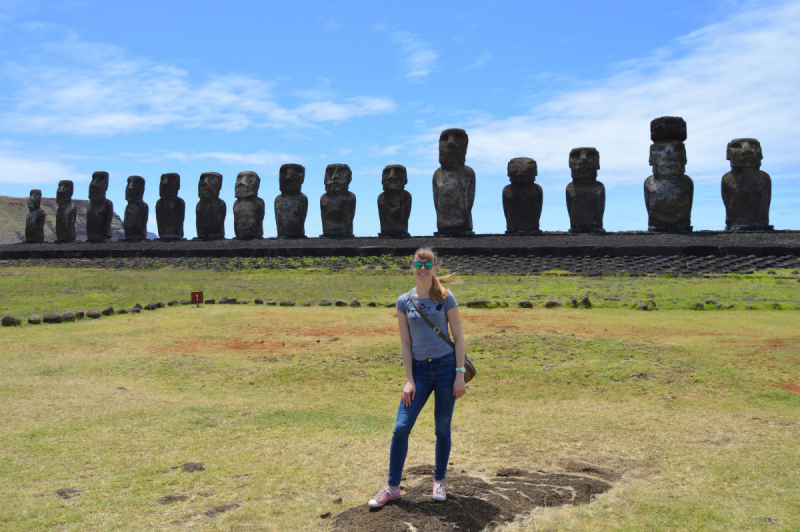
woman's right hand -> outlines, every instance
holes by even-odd
[[[415,395],[416,389],[415,382],[407,381],[404,388],[402,395],[402,401],[404,406],[409,407],[413,400]]]

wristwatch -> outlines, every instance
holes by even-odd
[[[457,368],[459,367],[455,368],[455,371],[459,371],[465,374],[466,372],[465,367],[463,367]]]

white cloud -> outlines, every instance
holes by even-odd
[[[206,152],[188,153],[176,151],[164,152],[150,159],[152,160],[176,160],[181,162],[206,161],[215,161],[227,165],[235,165],[240,166],[244,165],[255,166],[272,166],[291,162],[298,163],[302,162],[302,158],[294,155],[282,153],[275,153],[263,151],[252,153],[218,152]]]
[[[421,81],[431,73],[438,55],[435,51],[415,35],[406,31],[398,31],[393,34],[393,41],[401,45],[402,59],[402,63],[405,70],[405,77],[412,81]]]
[[[381,97],[360,97],[347,99],[344,103],[337,103],[331,100],[312,102],[298,107],[295,111],[298,117],[314,122],[342,122],[354,117],[385,114],[392,112],[397,108],[393,99]]]
[[[63,41],[44,45],[42,54],[17,63],[6,64],[3,74],[17,86],[10,98],[11,110],[2,114],[2,125],[11,131],[61,133],[85,135],[109,135],[174,127],[215,129],[233,131],[261,127],[284,128],[314,128],[318,122],[343,121],[356,117],[392,112],[395,107],[394,101],[385,97],[360,97],[338,102],[331,97],[307,103],[294,110],[283,107],[276,100],[274,83],[243,75],[218,75],[202,81],[194,81],[188,72],[178,68],[128,56],[124,50],[112,45],[82,42],[73,36]]]
[[[467,68],[468,70],[475,69],[480,69],[484,67],[492,58],[491,54],[485,52],[481,53],[477,60],[471,65]]]
[[[793,1],[769,6],[761,5],[689,34],[650,56],[617,65],[615,73],[605,79],[589,82],[552,96],[523,115],[499,119],[476,119],[469,127],[470,142],[468,164],[485,172],[500,173],[511,157],[528,156],[537,159],[541,173],[562,174],[569,179],[567,160],[570,149],[580,146],[597,146],[601,155],[600,179],[608,185],[640,184],[651,171],[648,165],[649,123],[654,118],[666,115],[685,117],[688,127],[688,174],[697,180],[718,180],[726,170],[725,149],[727,142],[736,137],[755,137],[761,141],[764,151],[764,170],[790,164],[796,173],[796,143],[800,135],[800,68],[795,67],[800,46],[800,2]]]
[[[373,147],[371,151],[372,151],[375,156],[383,157],[386,156],[394,155],[404,146],[401,144],[396,144],[392,145],[384,146],[379,146]]]
[[[71,180],[77,182],[88,180],[86,176],[79,174],[70,166],[57,161],[41,160],[9,153],[0,153],[0,167],[2,171],[0,175],[0,183],[7,183],[28,184],[32,187],[36,188],[46,184],[57,183],[61,180]]]

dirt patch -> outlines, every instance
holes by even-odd
[[[172,504],[178,502],[183,502],[191,498],[187,495],[168,494],[159,498],[157,502],[164,505]]]
[[[240,507],[240,504],[236,503],[226,503],[228,504],[216,505],[211,507],[205,510],[204,514],[208,517],[214,517],[222,513],[224,513]]]
[[[759,342],[757,349],[743,354],[743,356],[754,356],[761,355],[778,350],[793,350],[800,342],[800,337],[792,337],[794,338],[776,339],[768,339],[763,342]]]
[[[592,475],[611,481],[616,481],[622,478],[622,473],[614,469],[608,468],[585,462],[573,460],[568,460],[560,463],[561,467],[565,470],[571,472]]]
[[[174,340],[171,346],[153,350],[154,354],[188,353],[209,352],[239,352],[266,351],[272,353],[285,353],[293,350],[310,349],[313,343],[309,341],[289,342],[272,341],[256,338],[246,340],[234,337],[220,340],[190,340],[180,339]]]
[[[785,380],[778,383],[781,390],[789,392],[800,396],[800,385],[796,382]]]
[[[56,490],[56,494],[61,498],[67,500],[80,493],[82,491],[74,488],[63,488]]]
[[[182,472],[186,472],[188,473],[201,471],[205,471],[205,467],[203,463],[194,462],[190,462],[183,464],[182,469],[181,467]]]
[[[524,471],[519,469],[500,469],[489,481],[466,475],[451,475],[447,481],[448,499],[443,502],[432,501],[431,494],[433,465],[406,468],[407,486],[401,498],[379,509],[371,509],[365,504],[345,510],[334,518],[332,530],[338,532],[401,532],[418,531],[433,532],[458,530],[475,532],[494,529],[537,507],[549,507],[590,503],[596,495],[610,490],[613,486],[604,480],[584,475]]]
[[[557,324],[549,320],[543,323],[533,321],[528,313],[525,322],[513,322],[526,314],[519,314],[515,308],[505,312],[501,311],[489,311],[496,312],[497,316],[490,316],[489,312],[462,314],[462,320],[478,326],[469,329],[469,333],[477,333],[494,332],[500,329],[515,331],[535,333],[543,333],[556,332],[564,334],[609,338],[632,338],[657,341],[675,334],[675,331],[662,327],[651,327],[643,328],[630,325],[622,331],[608,330],[602,326],[587,326],[581,316],[572,316],[565,313],[559,314],[559,323]],[[548,314],[558,311],[548,310]]]

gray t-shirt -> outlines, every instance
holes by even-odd
[[[407,316],[410,331],[413,359],[422,360],[430,358],[436,358],[450,354],[453,350],[448,343],[441,339],[417,312],[409,298],[409,294],[405,293],[398,298],[396,307]],[[417,305],[433,324],[437,326],[450,339],[448,323],[446,312],[458,305],[452,293],[448,291],[445,300],[438,303],[431,298],[422,299],[414,298]]]

